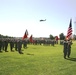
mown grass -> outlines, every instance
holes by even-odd
[[[22,50],[24,54],[19,54],[16,50],[15,52],[11,52],[9,46],[8,48],[9,52],[6,52],[0,53],[0,75],[75,75],[76,73],[76,66],[75,68],[76,64],[76,43],[74,40],[72,47],[71,58],[67,59],[64,59],[63,56],[63,46],[58,44],[59,45],[55,45],[54,47],[50,45],[50,46],[33,45],[28,45],[28,47],[29,48],[25,49],[22,48]]]

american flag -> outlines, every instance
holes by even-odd
[[[67,37],[69,40],[72,36],[72,19],[70,19],[70,22],[67,33]]]

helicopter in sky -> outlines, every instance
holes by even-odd
[[[38,21],[41,21],[39,22],[46,21],[46,19],[42,20],[44,19],[42,19]]]

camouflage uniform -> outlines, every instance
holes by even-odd
[[[23,54],[21,50],[22,46],[22,41],[20,40],[19,39],[17,44],[18,52],[21,54]]]
[[[68,42],[65,40],[64,39],[63,48],[64,58],[66,59],[68,48]]]
[[[67,53],[68,59],[70,56],[71,52],[71,48],[72,42],[70,41],[68,41],[68,49]]]

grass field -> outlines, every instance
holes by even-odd
[[[52,45],[48,46],[34,45],[28,45],[28,48],[26,49],[22,49],[22,50],[24,54],[19,54],[16,50],[15,52],[11,52],[9,48],[8,49],[9,52],[6,52],[0,53],[0,75],[75,75],[76,73],[76,43],[74,40],[72,47],[71,58],[67,59],[64,59],[63,56],[63,46],[58,44],[59,45],[55,45],[55,47],[51,46]]]

